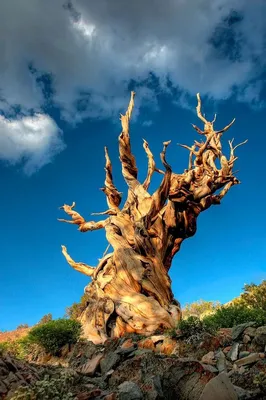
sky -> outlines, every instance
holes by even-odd
[[[221,129],[235,117],[235,125],[224,135],[224,153],[228,154],[228,140],[234,137],[236,144],[248,138],[248,143],[237,150],[239,158],[236,167],[241,184],[231,189],[220,206],[213,207],[199,216],[197,234],[184,242],[172,265],[170,273],[174,295],[183,305],[198,299],[228,301],[239,294],[245,283],[260,283],[266,273],[265,234],[265,180],[264,167],[266,138],[265,129],[266,94],[265,76],[266,56],[266,2],[262,0],[163,0],[153,0],[125,2],[121,0],[74,1],[48,0],[1,0],[0,5],[0,214],[0,330],[10,330],[23,323],[36,324],[44,314],[51,313],[55,319],[64,316],[66,307],[79,300],[88,281],[87,277],[71,269],[61,253],[61,244],[66,245],[73,259],[95,266],[107,247],[104,231],[81,233],[73,226],[58,222],[56,218],[65,218],[64,213],[58,209],[61,205],[76,202],[76,209],[88,220],[95,219],[89,214],[106,210],[105,195],[99,190],[104,180],[104,146],[108,146],[116,184],[121,191],[126,191],[119,162],[117,140],[120,130],[119,114],[126,110],[131,90],[136,90],[134,115],[131,127],[132,150],[136,157],[141,178],[146,175],[147,159],[142,147],[142,138],[147,139],[158,163],[163,140],[172,140],[167,156],[174,171],[180,174],[188,164],[188,153],[176,143],[192,144],[197,135],[190,123],[200,124],[195,113],[197,91],[201,93],[204,111],[210,120],[217,113],[216,129]],[[156,176],[151,189],[155,189],[161,178]]]

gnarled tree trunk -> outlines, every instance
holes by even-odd
[[[174,299],[171,289],[171,281],[168,274],[174,255],[178,252],[183,240],[194,235],[196,231],[197,216],[213,204],[218,204],[231,187],[239,182],[234,176],[232,170],[235,159],[233,141],[229,141],[231,151],[229,160],[222,153],[221,139],[223,132],[227,131],[234,121],[220,131],[215,131],[213,127],[216,118],[211,122],[207,121],[201,112],[201,101],[198,93],[197,114],[204,124],[204,131],[193,125],[194,129],[206,140],[201,142],[195,141],[192,147],[181,145],[189,151],[189,167],[181,174],[174,174],[166,160],[166,149],[170,142],[164,142],[161,155],[164,171],[156,168],[153,156],[145,140],[143,146],[148,158],[148,170],[146,179],[142,184],[139,180],[135,159],[131,151],[129,131],[129,123],[133,109],[135,92],[132,92],[130,102],[126,114],[121,116],[122,132],[119,137],[119,150],[123,176],[128,186],[128,195],[124,206],[120,208],[121,194],[114,185],[112,174],[112,167],[107,150],[105,147],[106,167],[105,187],[101,190],[106,194],[108,210],[100,214],[107,215],[106,219],[96,222],[86,222],[82,216],[74,210],[75,202],[71,206],[65,205],[62,208],[73,220],[59,220],[78,225],[81,232],[91,231],[104,228],[108,242],[114,251],[105,255],[96,267],[76,262],[70,257],[65,246],[61,246],[63,253],[70,265],[77,270],[89,276],[92,280],[84,290],[89,296],[89,303],[81,318],[85,336],[95,343],[102,343],[109,337],[120,337],[126,332],[134,332],[144,334],[150,334],[161,328],[174,327],[181,316],[180,304]],[[163,175],[159,188],[152,194],[148,193],[151,177],[156,172]],[[220,160],[220,169],[216,165],[215,160]]]

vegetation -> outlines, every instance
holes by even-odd
[[[44,315],[41,319],[37,324],[37,325],[41,325],[46,323],[52,321],[53,317],[52,319],[52,315],[53,314],[49,313],[45,315]]]
[[[66,309],[66,315],[71,319],[78,320],[85,309],[87,308],[88,304],[89,296],[86,294],[84,294],[81,298],[79,303],[75,303]]]
[[[214,313],[220,306],[221,308],[221,303],[218,301],[212,301],[198,300],[198,301],[188,304],[186,304],[184,308],[182,310],[182,318],[185,319],[191,316],[197,317],[201,319],[202,318],[207,315]]]
[[[30,342],[28,338],[28,336],[25,337],[17,340],[9,341],[5,341],[0,343],[0,356],[5,354],[7,353],[19,359],[23,359],[29,354],[30,350]]]
[[[242,305],[251,308],[258,309],[266,311],[266,280],[263,280],[261,284],[257,285],[253,283],[247,284],[245,285],[243,289],[244,291],[238,298],[234,299],[231,303],[237,305]]]
[[[53,320],[43,324],[35,327],[29,332],[28,339],[30,343],[34,343],[39,345],[43,347],[45,351],[54,355],[57,355],[62,347],[67,344],[73,344],[77,342],[80,337],[81,333],[81,324],[77,321],[69,319],[60,319],[56,320]]]
[[[16,329],[19,330],[20,329],[24,329],[29,328],[29,325],[27,324],[21,324],[19,325],[18,325]]]
[[[48,400],[71,400],[76,398],[71,391],[71,387],[77,383],[78,383],[79,378],[78,374],[74,371],[66,370],[61,370],[57,375],[53,376],[46,374],[42,380],[38,381],[30,387],[22,387],[17,390],[12,397],[11,400],[41,400],[45,399]]]

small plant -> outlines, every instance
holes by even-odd
[[[29,325],[27,324],[22,324],[18,325],[16,329],[18,330],[22,329],[29,328]]]
[[[42,380],[36,382],[30,387],[23,387],[18,389],[14,394],[10,400],[70,400],[74,400],[76,397],[71,391],[72,388],[79,379],[77,373],[74,371],[63,371],[57,376],[51,376],[48,374],[44,376]]]
[[[200,320],[199,318],[194,316],[191,316],[186,319],[182,320],[178,323],[178,329],[180,329],[183,335],[187,337],[190,336],[197,334],[204,331],[211,333],[213,333],[215,329],[214,328],[212,324],[206,324],[205,325],[204,320]]]
[[[253,382],[256,386],[258,386],[260,390],[264,393],[266,392],[266,374],[265,372],[261,372],[255,376]]]
[[[34,327],[30,332],[28,336],[28,340],[32,343],[38,344],[44,348],[46,352],[57,355],[62,347],[67,344],[73,344],[77,342],[80,337],[81,333],[81,325],[78,321],[67,319],[59,319],[57,320],[53,320],[41,325]]]

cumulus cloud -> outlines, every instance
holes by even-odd
[[[64,144],[61,138],[61,132],[53,120],[47,115],[36,114],[31,117],[24,117],[14,120],[9,120],[2,116],[0,116],[0,159],[14,165],[23,162],[23,168],[26,174],[30,175],[47,163],[49,163],[56,154],[64,149]]]
[[[179,105],[187,107],[190,96],[198,92],[218,100],[236,95],[239,101],[260,103],[261,77],[266,65],[266,28],[265,24],[266,6],[265,0],[248,1],[244,0],[136,0],[125,4],[123,0],[75,0],[66,2],[61,0],[2,0],[0,4],[0,108],[6,116],[17,107],[26,115],[32,111],[42,113],[43,108],[49,103],[59,108],[62,119],[75,123],[87,117],[112,117],[124,108],[132,81],[137,88],[136,109],[145,103],[157,108],[156,93],[177,88],[180,98],[175,98]]]

